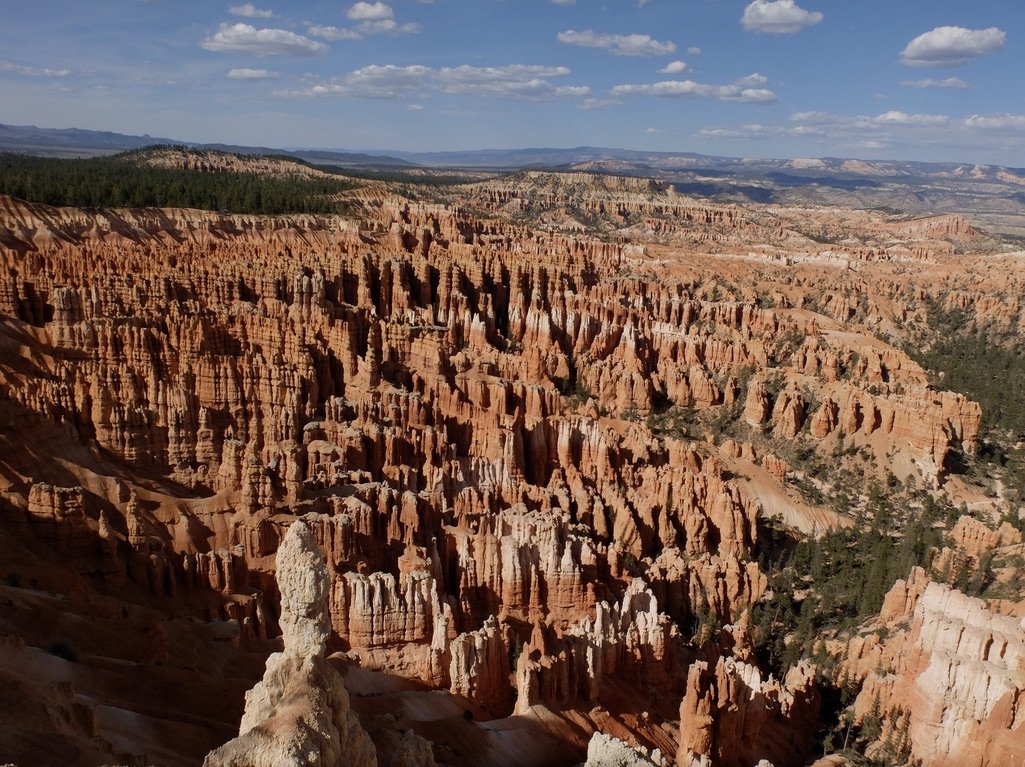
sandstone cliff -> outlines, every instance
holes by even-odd
[[[993,614],[981,600],[968,597],[953,588],[930,581],[920,568],[905,582],[899,581],[888,595],[879,621],[898,630],[884,638],[875,633],[853,639],[848,650],[848,669],[864,682],[854,708],[859,718],[882,717],[884,727],[876,747],[883,756],[905,749],[910,756],[933,766],[1015,764],[1025,758],[1025,720],[1020,713],[1025,697],[1025,650],[1023,619]]]

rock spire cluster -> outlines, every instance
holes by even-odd
[[[459,763],[459,740],[475,743],[498,764],[523,767],[540,753],[560,766],[589,757],[595,764],[798,765],[820,749],[823,673],[809,658],[774,676],[764,664],[755,614],[773,594],[773,574],[796,540],[855,523],[871,484],[969,498],[958,464],[979,449],[982,410],[964,394],[938,390],[904,348],[938,312],[956,312],[1010,336],[1021,332],[1020,308],[1006,297],[1025,293],[1022,260],[974,253],[983,235],[956,216],[897,222],[883,212],[729,205],[688,198],[659,183],[590,175],[530,173],[422,192],[416,201],[377,181],[346,194],[346,216],[231,216],[192,210],[86,211],[0,200],[0,558],[12,563],[11,583],[44,579],[40,592],[10,584],[14,631],[25,633],[46,589],[101,616],[128,615],[122,649],[84,640],[78,668],[169,668],[175,681],[210,674],[191,663],[196,631],[241,671],[230,728],[213,736],[184,716],[181,764],[231,765],[402,764]],[[976,518],[965,515],[935,560],[945,586],[916,572],[888,597],[876,631],[834,647],[849,678],[864,682],[856,713],[877,697],[918,758],[991,760],[1017,751],[1021,665],[1008,605],[964,601],[953,586],[995,552],[1010,562],[1022,544],[1012,525],[994,526],[1003,498],[971,497]],[[66,723],[98,699],[142,717],[146,707],[81,673],[63,705],[37,717],[82,750],[89,728]],[[358,716],[328,650],[345,655]],[[238,738],[228,740],[248,688]]]

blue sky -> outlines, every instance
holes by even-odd
[[[588,145],[757,157],[833,156],[975,162],[1025,166],[1025,16],[1019,0],[457,0],[192,2],[188,0],[41,0],[35,3],[0,0],[0,122],[145,133],[183,140],[288,147],[431,150]]]

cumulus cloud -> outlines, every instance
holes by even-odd
[[[592,94],[588,86],[560,85],[551,81],[571,74],[569,68],[515,64],[498,67],[478,67],[466,65],[455,67],[433,68],[420,65],[401,66],[393,65],[370,65],[330,80],[316,83],[300,91],[280,92],[276,95],[291,97],[339,96],[394,99],[434,91],[440,93],[521,100],[546,101],[561,97],[570,98],[583,98]]]
[[[399,24],[395,19],[393,9],[384,2],[369,3],[365,2],[357,2],[347,10],[346,15],[349,19],[359,22],[354,28],[342,28],[334,26],[310,24],[307,29],[309,34],[329,41],[350,40],[357,40],[367,36],[386,33],[397,34],[407,34],[419,32],[420,28],[416,23]]]
[[[217,33],[208,37],[201,42],[201,47],[207,50],[218,52],[235,52],[259,55],[291,54],[296,55],[315,55],[323,53],[328,49],[326,45],[288,30],[268,28],[260,29],[245,23],[221,24]]]
[[[669,80],[647,84],[627,84],[617,85],[612,88],[612,94],[619,96],[638,95],[685,98],[705,98],[717,100],[750,103],[771,103],[776,101],[776,95],[769,89],[750,86],[765,84],[766,79],[759,75],[754,75],[729,84],[711,84],[699,83],[692,80]],[[752,83],[750,77],[758,78]]]
[[[11,72],[32,77],[65,77],[71,74],[71,70],[64,68],[57,69],[51,68],[38,68],[30,66],[17,64],[9,61],[0,60],[0,72]]]
[[[570,70],[564,67],[551,67],[524,65],[509,65],[501,67],[476,67],[464,65],[459,67],[439,69],[436,76],[442,90],[448,93],[469,94],[505,98],[536,100],[548,100],[556,96],[584,97],[591,92],[586,86],[556,86],[549,82],[549,78],[562,77],[569,74]]]
[[[687,68],[687,64],[679,59],[668,64],[659,71],[666,74],[678,74],[684,72]]]
[[[767,135],[778,135],[778,132],[772,128],[759,124],[755,123],[732,127],[717,127],[713,126],[704,128],[699,131],[699,135],[716,138],[754,138]]]
[[[768,77],[756,72],[737,80],[736,83],[739,85],[750,87],[762,86],[768,83]]]
[[[972,115],[964,119],[964,123],[966,127],[973,130],[994,131],[1012,131],[1025,133],[1025,115],[1003,113],[991,115]]]
[[[354,40],[362,39],[362,35],[354,29],[344,28],[333,26],[310,25],[307,30],[309,34],[329,41]]]
[[[907,87],[911,87],[923,89],[930,88],[965,89],[970,87],[968,83],[960,78],[953,77],[942,79],[931,79],[909,80],[901,81],[901,85]]]
[[[419,32],[420,28],[418,24],[412,23],[399,24],[393,19],[383,19],[375,21],[366,21],[359,24],[356,29],[360,33],[366,35],[370,35],[383,33],[406,34]]]
[[[975,30],[957,26],[940,26],[920,35],[911,40],[900,53],[902,63],[913,66],[949,67],[962,65],[972,58],[996,52],[1005,46],[1006,33],[997,27]]]
[[[348,19],[360,21],[379,21],[394,18],[394,13],[391,7],[383,2],[376,2],[372,3],[364,2],[357,2],[345,12]]]
[[[615,55],[630,56],[653,56],[669,54],[676,50],[676,45],[671,41],[662,42],[654,39],[648,35],[639,34],[619,35],[598,33],[591,30],[578,31],[572,30],[567,30],[557,34],[557,40],[565,44],[608,50]]]
[[[702,53],[702,49],[697,46],[691,46],[687,48],[687,53],[691,55],[699,55]]]
[[[230,79],[247,80],[273,79],[278,77],[277,73],[270,70],[258,68],[232,68],[227,75]]]
[[[251,18],[272,18],[274,14],[273,10],[262,9],[258,9],[250,2],[229,7],[229,14],[242,17]]]
[[[819,23],[823,18],[823,14],[816,11],[809,11],[798,6],[794,0],[754,0],[746,6],[741,22],[746,30],[770,34],[792,34],[804,28]]]
[[[891,110],[875,116],[850,116],[821,111],[812,111],[796,112],[790,115],[790,122],[805,132],[816,130],[830,132],[839,130],[852,131],[870,130],[875,127],[900,125],[905,126],[945,127],[951,124],[951,118],[944,115],[920,114],[907,113],[899,110]]]
[[[287,94],[295,96],[313,96],[336,95],[361,96],[372,98],[397,98],[423,90],[423,86],[431,71],[428,67],[417,65],[408,66],[384,65],[370,65],[325,82],[316,83],[303,91]]]

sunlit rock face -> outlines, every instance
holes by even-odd
[[[888,594],[879,620],[882,625],[900,627],[893,635],[870,634],[850,641],[848,667],[865,681],[854,706],[859,717],[883,714],[885,729],[905,732],[910,753],[925,763],[943,765],[1015,764],[1025,757],[1024,719],[1019,708],[1025,697],[1025,622],[1019,617],[993,614],[982,600],[971,598],[948,586],[930,581],[923,571],[917,568],[907,582],[900,580]]]

